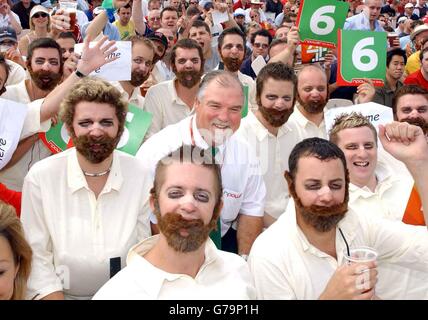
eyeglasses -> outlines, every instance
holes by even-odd
[[[150,20],[153,21],[160,21],[161,20],[160,17],[151,17]]]
[[[41,13],[35,13],[33,16],[33,18],[37,18],[36,19],[41,17],[44,18],[48,17],[48,14],[43,12],[39,12]]]
[[[268,44],[254,43],[253,46],[257,48],[261,48],[260,47],[264,49],[267,49],[269,45]]]

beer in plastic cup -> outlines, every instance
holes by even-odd
[[[389,47],[394,47],[394,43],[395,39],[398,39],[398,34],[394,32],[389,32],[387,35],[388,40],[389,44]]]
[[[67,1],[60,1],[59,4],[59,8],[64,10],[69,15],[70,19],[70,27],[68,31],[73,31],[75,30],[76,22],[77,2]]]

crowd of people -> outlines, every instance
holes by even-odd
[[[76,13],[65,8],[63,1],[0,0],[0,109],[13,102],[25,105],[26,111],[20,124],[15,124],[16,140],[4,164],[4,150],[0,148],[0,299],[172,299],[245,299],[428,299],[428,5],[425,0],[350,0],[344,29],[388,33],[385,83],[377,88],[369,78],[358,86],[338,86],[337,81],[338,57],[335,48],[313,63],[305,60],[297,23],[302,0],[68,0]],[[133,115],[127,112],[134,106],[150,115],[150,125],[134,154],[118,150]],[[127,41],[131,47],[128,80],[111,81],[90,75],[118,59],[116,41]],[[376,124],[351,106],[366,103],[387,107],[395,121]],[[377,253],[377,262],[346,263],[350,250],[366,246]],[[61,126],[68,142],[65,151],[51,149],[44,134]],[[350,111],[337,116],[328,131],[326,111],[345,104]],[[8,132],[4,124],[11,120],[3,116],[0,120],[0,145]]]

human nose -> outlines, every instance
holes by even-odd
[[[326,203],[326,204],[330,203],[333,199],[332,191],[331,190],[329,186],[323,186],[318,192],[319,199],[322,203]]]
[[[104,135],[104,131],[101,125],[97,122],[95,122],[91,127],[89,132],[90,136],[95,137],[99,137]]]
[[[196,209],[196,205],[195,200],[192,194],[187,194],[180,198],[180,206],[179,210],[181,214],[182,213],[188,214],[193,213]]]

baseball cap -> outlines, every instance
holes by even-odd
[[[423,24],[425,25],[420,25],[415,28],[411,34],[410,37],[411,40],[415,40],[413,39],[419,34],[425,31],[428,31],[428,25]]]
[[[235,16],[233,17],[241,16],[245,16],[246,14],[245,10],[241,8],[239,8],[235,10],[233,14]]]
[[[412,8],[415,6],[413,4],[409,2],[409,4],[408,2],[405,6],[405,8]]]
[[[5,28],[0,28],[0,42],[4,41],[5,40],[10,40],[16,43],[17,41],[17,37],[16,32],[13,28],[9,27]]]
[[[163,45],[165,49],[168,48],[168,39],[160,32],[155,32],[149,33],[147,37],[150,40],[158,41],[159,42]]]
[[[39,12],[43,12],[47,14],[49,14],[49,10],[43,6],[41,5],[37,5],[33,7],[30,12],[30,18],[32,18],[35,14]]]

